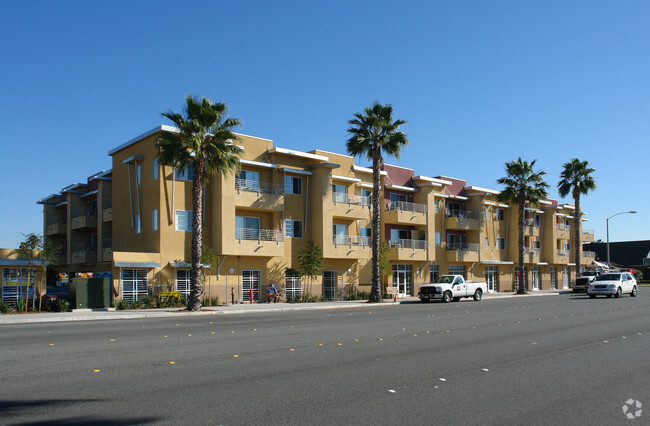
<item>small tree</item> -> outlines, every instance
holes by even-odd
[[[312,240],[310,240],[306,245],[300,248],[298,255],[298,262],[300,270],[303,276],[309,278],[310,285],[310,289],[309,293],[311,293],[311,282],[316,279],[317,279],[321,272],[322,260],[322,251],[319,245]]]
[[[28,300],[29,289],[31,278],[32,265],[37,267],[42,270],[44,275],[46,266],[56,264],[56,254],[58,250],[58,246],[47,240],[45,240],[39,235],[33,233],[23,234],[25,239],[20,243],[17,251],[20,258],[27,259],[28,263],[27,292],[26,299]],[[35,299],[37,291],[36,282],[36,277],[34,277],[34,296],[32,300],[32,310],[35,310]],[[41,302],[39,293],[39,312],[41,309]],[[25,310],[27,310],[27,304],[25,304]]]
[[[388,277],[392,274],[392,265],[389,258],[390,251],[390,247],[388,245],[386,241],[381,241],[379,253],[379,263],[380,275],[382,279]]]
[[[201,260],[203,275],[202,273],[203,277],[204,289],[206,284],[206,270],[210,273],[212,269],[216,262],[218,262],[218,256],[217,251],[206,245],[203,245],[202,248]],[[210,290],[208,293],[208,297],[211,297]],[[209,265],[208,269],[204,265]],[[207,289],[210,289],[209,285]]]

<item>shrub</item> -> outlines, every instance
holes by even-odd
[[[70,304],[68,300],[64,298],[61,297],[57,297],[54,302],[55,308],[57,312],[66,312],[70,309]]]
[[[114,305],[117,310],[124,310],[129,308],[129,302],[123,299],[117,299],[115,300],[114,301]]]
[[[130,305],[129,307],[133,309],[140,309],[143,307],[143,303],[142,302],[138,300],[134,300],[128,305]]]
[[[178,306],[185,307],[187,306],[188,302],[186,297],[185,296],[181,296],[179,301]]]
[[[19,312],[26,312],[26,307],[27,309],[26,301],[23,299],[21,299],[17,301],[16,306],[16,311]]]
[[[9,311],[9,307],[8,306],[4,301],[0,301],[0,313],[4,314],[8,312]]]
[[[217,296],[210,298],[210,306],[219,306],[219,300],[218,296]]]
[[[148,296],[145,296],[142,300],[142,304],[144,308],[149,309],[155,308],[156,307],[156,303],[154,299]]]

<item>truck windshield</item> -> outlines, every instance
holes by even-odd
[[[439,276],[434,279],[433,283],[440,283],[451,284],[453,281],[454,280],[454,276]]]

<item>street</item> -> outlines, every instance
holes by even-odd
[[[629,398],[644,404],[638,424],[650,423],[650,288],[640,288],[638,297],[588,299],[585,295],[566,294],[451,303],[404,303],[396,306],[332,310],[148,319],[9,325],[0,327],[0,423],[4,425],[29,424],[432,424],[621,424],[629,422],[621,407]]]

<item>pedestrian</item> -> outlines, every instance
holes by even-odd
[[[267,290],[267,303],[271,303],[271,302],[275,297],[276,292],[275,285],[273,284],[269,284]]]

